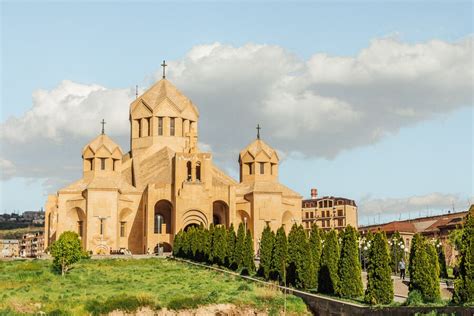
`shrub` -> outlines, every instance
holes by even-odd
[[[146,296],[133,296],[125,294],[109,297],[105,302],[101,302],[95,299],[89,300],[86,304],[85,309],[93,315],[100,315],[107,314],[113,311],[118,310],[124,311],[130,313],[134,312],[143,307],[149,307],[153,309],[159,309],[159,306],[155,305],[153,300]]]
[[[235,258],[235,257],[236,235],[233,223],[232,223],[227,233],[227,247],[226,262],[226,266],[231,269],[234,270],[236,269]]]
[[[212,252],[213,254],[213,261],[215,264],[223,266],[225,264],[225,260],[227,253],[227,235],[225,227],[221,225],[219,225],[214,229],[213,246]]]
[[[338,268],[339,284],[338,289],[338,293],[341,297],[350,298],[361,296],[363,293],[363,288],[361,276],[361,266],[358,253],[357,231],[351,225],[347,226],[342,235],[341,250]]]
[[[271,264],[271,275],[272,279],[281,281],[286,280],[287,257],[288,251],[287,239],[285,231],[283,227],[280,227],[277,231],[275,239],[274,249]]]
[[[391,303],[394,294],[393,285],[391,277],[390,258],[388,251],[388,246],[384,232],[377,232],[373,238],[371,247],[370,247],[368,255],[367,280],[367,287],[364,300],[370,304],[387,304]]]
[[[462,303],[469,303],[474,302],[474,218],[471,210],[467,217],[467,219],[462,234],[462,243],[460,253],[459,277],[455,280],[454,289],[453,301],[459,304]]]
[[[260,263],[258,272],[260,276],[262,276],[268,280],[270,275],[272,254],[274,246],[275,236],[268,224],[263,230],[259,248]]]
[[[414,290],[410,292],[406,300],[405,305],[410,306],[419,306],[423,304],[423,296],[420,291],[416,290]]]
[[[326,234],[323,246],[318,277],[319,291],[326,294],[335,294],[337,290],[338,282],[338,273],[339,251],[339,247],[337,238],[337,234],[335,230],[331,230],[330,232]]]
[[[59,239],[51,245],[51,254],[53,257],[53,267],[58,271],[60,271],[62,276],[64,276],[74,263],[87,256],[85,252],[82,249],[80,240],[78,234],[70,231],[66,231],[60,235]]]
[[[414,234],[410,251],[409,266],[408,267],[410,278],[409,292],[417,290],[421,293],[424,302],[432,302],[438,299],[440,295],[439,288],[439,282],[438,277],[439,273],[437,265],[437,258],[436,253],[433,253],[434,249],[429,246],[432,246],[425,241],[424,237],[419,234]]]

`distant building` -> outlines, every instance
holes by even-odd
[[[44,236],[43,232],[38,232],[36,233],[29,233],[24,235],[20,242],[20,256],[22,257],[35,258],[41,256],[44,252]]]
[[[318,227],[326,230],[335,229],[339,230],[344,228],[349,224],[357,229],[358,225],[357,206],[354,200],[341,197],[326,196],[319,198],[317,196],[317,189],[311,189],[311,199],[302,200],[302,217],[303,227],[309,230],[314,222]]]
[[[445,251],[447,263],[453,265],[457,254],[453,247],[448,243],[448,238],[451,231],[462,226],[465,221],[468,211],[462,211],[464,212],[451,213],[440,215],[432,216],[400,221],[395,221],[383,224],[365,226],[359,227],[359,231],[363,235],[368,233],[368,231],[374,232],[379,231],[384,231],[389,239],[395,232],[399,232],[400,235],[404,242],[406,251],[409,252],[413,235],[419,233],[429,239],[439,239]],[[472,205],[470,209],[474,209]]]
[[[19,254],[19,241],[14,239],[0,239],[0,258],[13,257],[17,257]]]

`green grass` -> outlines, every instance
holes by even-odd
[[[249,307],[276,315],[283,309],[284,297],[282,293],[274,288],[253,283],[233,276],[171,260],[153,258],[138,260],[115,259],[93,260],[84,260],[77,264],[65,277],[55,274],[51,268],[51,261],[44,260],[0,262],[0,315],[32,314],[43,311],[50,315],[97,315],[106,314],[113,310],[135,311],[143,306],[156,310],[164,307],[175,310],[195,308],[202,305],[229,303],[244,307]],[[287,298],[287,311],[293,315],[309,314],[303,300],[290,294]]]

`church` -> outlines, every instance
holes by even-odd
[[[238,159],[240,174],[238,182],[217,167],[213,162],[212,153],[198,150],[198,131],[199,111],[195,104],[166,79],[163,67],[163,78],[131,103],[129,112],[130,128],[130,152],[124,152],[104,131],[89,143],[82,148],[82,178],[61,189],[55,195],[49,195],[45,207],[45,248],[66,231],[75,231],[80,236],[83,248],[94,254],[109,254],[126,249],[134,254],[143,254],[157,251],[158,247],[164,247],[164,251],[171,251],[175,233],[194,225],[223,225],[228,228],[233,223],[235,228],[242,222],[252,234],[255,248],[266,224],[274,230],[283,225],[288,232],[294,222],[302,222],[302,196],[278,182],[279,159],[278,152],[261,139],[258,131],[256,139],[240,152]]]

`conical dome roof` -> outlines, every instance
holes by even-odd
[[[277,152],[270,146],[260,139],[257,139],[254,141],[245,148],[240,152],[240,158],[244,157],[246,153],[248,153],[254,158],[255,158],[262,152],[263,152],[267,155],[269,159],[276,159],[278,162],[279,158]]]
[[[171,83],[166,79],[162,79],[154,84],[131,104],[131,113],[142,102],[146,104],[149,108],[154,109],[166,99],[168,99],[180,112],[184,111],[188,107],[195,111],[196,115],[199,115],[198,109],[192,102],[189,98],[188,98]]]
[[[84,147],[82,152],[83,156],[88,150],[89,149],[94,154],[98,153],[98,152],[102,147],[106,149],[111,154],[118,150],[121,156],[122,152],[123,154],[122,150],[119,145],[114,142],[110,137],[104,134],[101,134]]]

